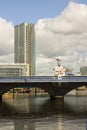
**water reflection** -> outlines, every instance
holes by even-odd
[[[64,100],[65,101],[59,100],[55,100],[53,101],[49,100],[49,97],[30,97],[27,95],[21,95],[13,99],[4,99],[0,104],[0,130],[8,130],[6,129],[13,130],[71,130],[81,130],[86,129],[86,125],[87,109],[87,97],[86,97],[66,96]]]
[[[62,124],[63,126],[62,118],[62,114],[59,114],[58,117],[58,130],[62,130]]]

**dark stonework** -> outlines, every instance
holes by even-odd
[[[81,86],[85,86],[83,85],[87,86],[87,82],[61,82],[63,83],[59,82],[61,83],[54,82],[50,82],[46,83],[48,82],[44,83],[46,82],[40,82],[42,83],[38,82],[40,83],[34,82],[30,83],[0,83],[0,99],[2,99],[2,95],[6,92],[12,88],[17,87],[22,87],[20,86],[25,87],[26,87],[26,86],[30,88],[31,87],[36,88],[37,87],[43,89],[47,92],[49,93],[51,99],[55,99],[57,97],[58,98],[62,98],[63,100],[64,94],[65,96],[68,92]]]

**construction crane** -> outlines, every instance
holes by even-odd
[[[46,56],[49,58],[55,59],[57,62],[57,66],[60,66],[60,60],[61,62],[60,58],[50,57],[52,56]]]
[[[54,71],[54,76],[59,76],[57,77],[61,78],[61,76],[65,76],[65,70],[66,72],[65,66],[64,68],[61,64],[60,66],[60,61],[62,61],[58,58],[56,58],[49,56],[48,57],[56,60],[57,62],[57,66],[53,69]]]
[[[55,58],[57,62],[57,66],[60,66],[60,62],[61,60],[57,58],[58,59]]]

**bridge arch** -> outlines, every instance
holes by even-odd
[[[26,77],[24,77],[17,79],[18,78],[11,80],[13,79],[8,79],[6,82],[0,82],[0,97],[2,97],[2,95],[10,89],[17,87],[20,87],[21,86],[26,88],[26,86],[30,88],[33,87],[40,88],[44,90],[49,93],[51,98],[55,98],[57,96],[62,96],[62,97],[68,93],[68,92],[81,86],[87,86],[87,78],[86,76],[85,78],[85,82],[83,78],[85,77],[75,77],[74,76],[72,77],[62,77],[65,79],[58,80],[58,78],[56,77],[44,77],[46,78],[41,77],[37,78],[41,81],[38,82],[37,79],[30,77],[29,76],[26,80]],[[78,81],[79,78],[83,81],[80,82],[80,80]],[[1,80],[3,81],[3,79]],[[48,79],[48,83],[47,81]]]

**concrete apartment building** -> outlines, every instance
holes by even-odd
[[[35,75],[35,35],[34,26],[33,24],[23,23],[22,24],[15,26],[14,31],[15,32],[14,35],[15,33],[14,40],[15,38],[14,45],[14,62],[17,63],[22,63],[29,64],[30,68],[29,69],[29,74],[31,75]]]

